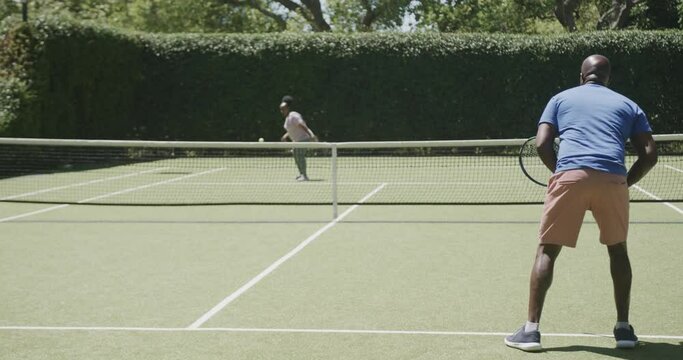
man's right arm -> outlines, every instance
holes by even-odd
[[[642,132],[632,136],[630,139],[633,146],[637,154],[638,158],[628,171],[627,180],[628,186],[632,186],[640,180],[654,167],[657,162],[657,152],[656,145],[651,133],[647,132]]]

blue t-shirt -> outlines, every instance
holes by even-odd
[[[626,175],[625,160],[625,141],[635,134],[652,131],[645,114],[636,103],[622,95],[604,86],[596,84],[586,84],[563,91],[550,99],[538,123],[550,123],[559,134],[560,142],[556,172],[574,169],[588,168],[615,174]]]

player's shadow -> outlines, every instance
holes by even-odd
[[[640,341],[639,346],[634,349],[621,349],[579,345],[575,345],[563,347],[546,348],[544,352],[558,352],[577,353],[578,356],[581,353],[591,353],[598,354],[618,359],[635,360],[655,359],[660,360],[679,360],[683,359],[683,342],[680,342],[678,345],[669,343],[657,343]]]

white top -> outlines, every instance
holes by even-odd
[[[312,130],[310,135],[301,125],[307,126],[306,125],[300,113],[294,111],[290,111],[286,118],[284,123],[284,127],[292,141],[304,141],[309,140],[312,136]]]

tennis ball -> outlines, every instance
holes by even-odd
[[[263,139],[262,137],[258,139],[258,142],[264,142],[264,137]]]

